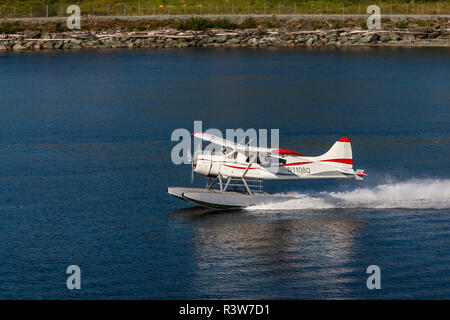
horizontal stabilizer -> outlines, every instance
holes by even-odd
[[[355,179],[358,180],[363,180],[363,177],[368,175],[366,174],[365,174],[363,169],[357,169],[355,172]]]

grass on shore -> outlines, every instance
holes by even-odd
[[[49,0],[45,1],[39,0],[1,0],[0,5],[0,17],[46,17],[48,4],[48,16],[66,15],[65,10],[70,3],[79,5],[83,14],[98,15],[153,15],[214,14],[308,14],[312,13],[317,14],[366,14],[367,7],[372,4],[377,4],[381,9],[381,14],[450,14],[450,0],[391,0],[383,0],[375,2],[371,0],[291,0],[214,0],[207,1],[193,0]]]

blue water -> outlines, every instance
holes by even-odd
[[[339,50],[233,49],[132,50],[0,54],[0,299],[103,299],[268,298],[272,299],[397,298],[450,299],[450,110],[450,50],[441,48],[393,49],[372,48]],[[251,210],[220,212],[197,208],[165,194],[168,186],[190,186],[190,166],[175,166],[170,160],[172,130],[180,127],[193,131],[193,120],[203,120],[203,128],[280,128],[280,146],[314,156],[325,152],[340,136],[348,136],[352,143],[355,168],[364,168],[369,175],[365,181],[300,181],[266,184],[266,191],[305,194],[305,200]],[[82,290],[68,290],[66,268],[73,264],[81,267]],[[381,269],[381,290],[367,290],[367,266],[378,265]],[[194,185],[202,186],[204,181],[197,176]]]

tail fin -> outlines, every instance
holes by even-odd
[[[318,157],[321,162],[329,162],[335,166],[343,168],[348,169],[352,168],[353,164],[352,157],[352,151],[350,141],[347,137],[342,137],[333,145],[329,151],[322,155]]]

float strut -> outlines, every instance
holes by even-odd
[[[253,195],[245,179],[246,178],[242,178],[242,180],[247,190],[250,195]]]
[[[226,184],[223,191],[226,191],[231,180],[231,177],[228,177]]]
[[[223,192],[223,186],[222,177],[220,173],[219,172],[218,178],[220,187],[220,191]]]

